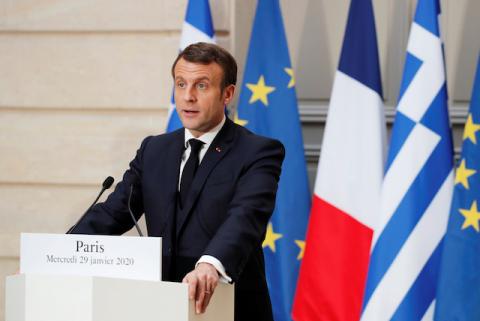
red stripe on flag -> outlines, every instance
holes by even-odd
[[[309,225],[307,234],[305,251],[300,271],[293,310],[293,318],[297,321],[359,321],[368,267],[369,255],[373,231],[344,212],[314,195]]]

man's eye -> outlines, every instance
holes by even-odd
[[[183,82],[177,82],[177,87],[181,88],[185,88],[185,83]]]
[[[197,88],[202,90],[207,88],[207,85],[204,83],[199,83],[198,85],[197,83]]]

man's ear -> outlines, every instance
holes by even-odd
[[[235,92],[236,87],[233,84],[228,86],[224,89],[224,104],[227,105],[233,100]]]

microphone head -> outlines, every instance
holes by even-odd
[[[104,189],[109,189],[112,185],[114,182],[114,178],[110,176],[108,176],[104,181],[102,185]]]

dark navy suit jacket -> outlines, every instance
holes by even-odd
[[[256,135],[244,128],[235,124],[228,119],[208,149],[198,169],[182,210],[177,209],[178,180],[181,160],[184,150],[184,129],[161,135],[146,137],[122,179],[104,203],[97,204],[74,229],[72,233],[120,235],[132,228],[133,224],[127,205],[130,189],[133,184],[132,208],[138,219],[144,212],[149,236],[163,237],[163,280],[180,281],[186,273],[194,269],[196,261],[203,255],[210,255],[220,260],[235,283],[235,320],[272,320],[271,306],[266,283],[262,245],[267,225],[274,208],[277,187],[285,152],[282,144],[278,141]]]

